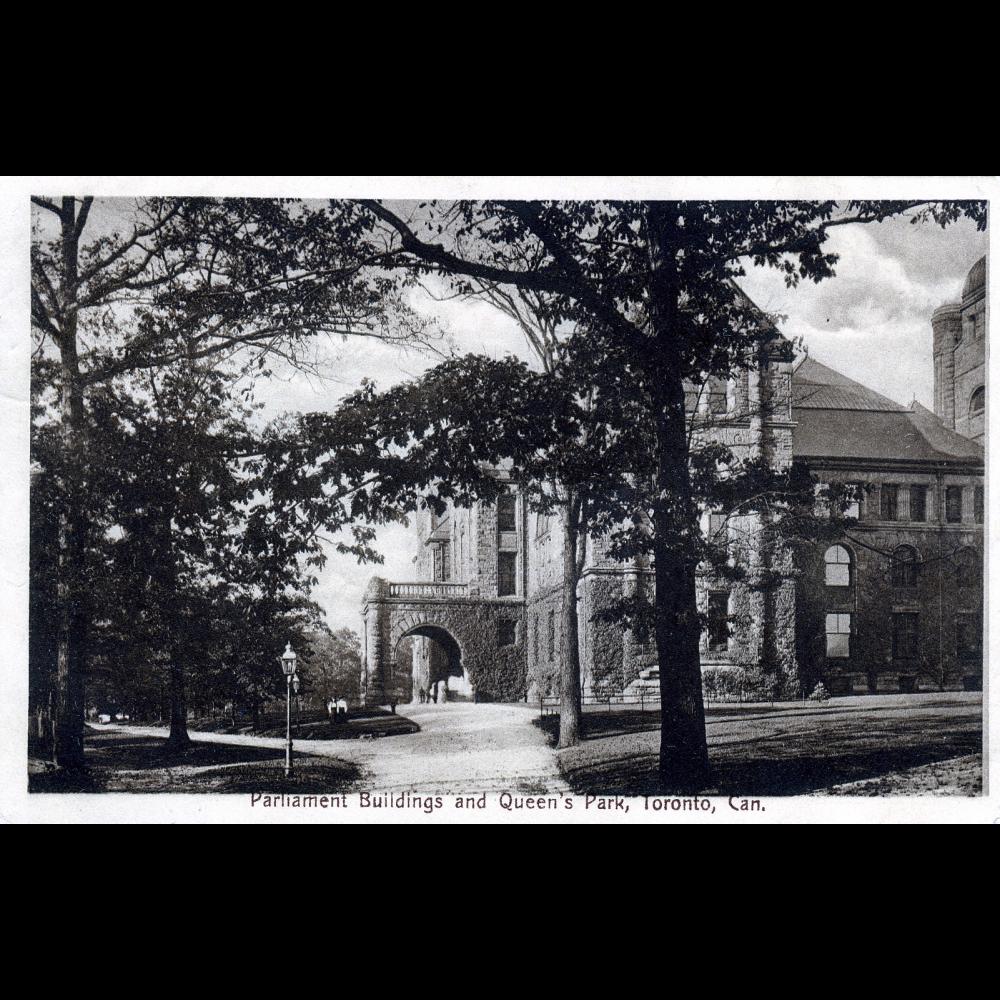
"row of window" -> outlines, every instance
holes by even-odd
[[[900,486],[896,484],[882,484],[880,495],[880,520],[885,521],[900,521]],[[929,486],[921,484],[911,484],[909,488],[909,522],[927,523],[927,501]],[[959,485],[950,485],[945,488],[945,522],[950,523],[961,523],[963,519],[963,496],[965,488]],[[973,493],[973,512],[975,523],[983,523],[984,515],[984,487],[976,486]]]
[[[855,572],[851,553],[845,546],[838,544],[829,547],[824,554],[824,579],[827,587],[852,587],[855,583]],[[896,548],[891,557],[891,583],[894,588],[915,588],[918,583],[921,563],[919,552],[912,545],[901,545]],[[954,569],[956,587],[962,591],[977,586],[979,576],[979,561],[977,553],[973,549],[965,548],[955,553],[951,561]]]
[[[920,649],[920,614],[912,612],[892,613],[891,632],[892,660],[914,660],[918,658]],[[826,657],[838,659],[847,659],[851,657],[852,613],[832,612],[825,615]],[[979,616],[971,613],[958,614],[955,621],[956,653],[960,661],[967,662],[981,658],[981,630]]]

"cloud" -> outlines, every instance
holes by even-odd
[[[913,225],[901,218],[876,225],[846,226],[833,231],[827,249],[840,255],[835,277],[819,283],[804,283],[795,289],[786,289],[780,274],[763,268],[751,268],[741,283],[762,308],[788,316],[781,329],[790,337],[802,336],[812,356],[904,405],[914,398],[931,407],[933,390],[931,314],[941,303],[958,300],[969,267],[987,251],[987,233],[979,233],[968,219],[942,230],[932,223]]]

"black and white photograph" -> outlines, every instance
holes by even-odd
[[[86,178],[20,177],[5,197],[3,349],[6,671],[3,804],[21,822],[419,823],[999,822],[990,779],[988,380],[992,178],[514,178]]]

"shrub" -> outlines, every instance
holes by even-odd
[[[829,692],[822,682],[818,682],[809,696],[809,700],[820,702],[825,702],[829,700],[831,696]]]

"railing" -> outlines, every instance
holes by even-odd
[[[614,707],[638,706],[640,711],[660,709],[660,694],[641,690],[634,694],[615,694],[603,695],[595,693],[586,693],[581,696],[581,702],[582,706],[595,705],[605,706],[609,712]],[[559,695],[539,696],[539,708],[541,716],[553,714],[558,714],[562,700]]]
[[[407,583],[389,583],[389,596],[393,598],[447,599],[467,596],[468,585],[464,583],[436,582],[409,582]]]

